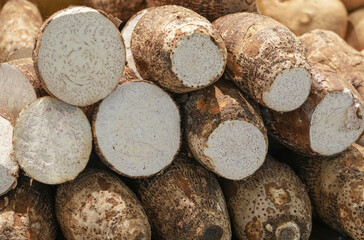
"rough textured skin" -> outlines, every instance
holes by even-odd
[[[364,156],[364,148],[354,143],[348,150],[337,156],[332,158],[318,158],[300,159],[298,167],[299,174],[308,188],[309,194],[311,198],[314,210],[323,221],[334,229],[338,231],[344,232],[354,239],[359,240],[364,239]]]
[[[280,113],[269,110],[266,108],[261,111],[262,116],[270,135],[271,135],[282,144],[291,149],[305,155],[319,155],[315,152],[311,149],[309,132],[310,132],[312,114],[319,103],[327,94],[335,92],[342,92],[345,88],[350,90],[354,98],[354,102],[362,102],[360,96],[353,86],[340,75],[331,69],[324,65],[317,64],[311,66],[313,78],[310,95],[304,104],[299,108],[290,112]],[[361,113],[358,112],[357,118],[362,119]]]
[[[44,186],[37,182],[33,182],[31,186],[29,179],[25,177],[21,177],[18,185],[16,189],[8,193],[7,195],[0,197],[0,239],[23,240],[56,240],[57,226],[53,211],[53,203]]]
[[[364,14],[364,9],[362,8],[361,8],[349,14],[349,24],[346,37],[345,40],[353,47],[359,51],[363,50],[364,48],[364,32],[363,34],[364,26],[364,22],[363,18]]]
[[[211,1],[203,0],[194,1],[190,0],[147,0],[148,6],[152,7],[166,5],[179,5],[190,9],[196,12],[205,17],[209,20],[212,21],[223,16],[234,13],[247,11],[248,12],[257,12],[256,3],[255,5],[255,0],[215,0]]]
[[[233,228],[237,240],[248,239],[246,240],[270,239],[275,240],[300,239],[304,240],[309,238],[311,230],[311,213],[312,211],[309,197],[303,184],[298,177],[287,165],[278,162],[269,156],[263,165],[252,177],[247,180],[241,181],[224,181],[222,187],[224,192],[231,217]],[[295,227],[289,227],[290,224],[295,225]]]
[[[241,120],[252,124],[261,131],[261,132],[265,137],[266,144],[268,145],[267,133],[263,123],[263,121],[258,111],[245,99],[237,88],[230,82],[220,80],[212,86],[193,92],[189,97],[185,105],[184,112],[185,118],[184,122],[185,126],[185,130],[189,146],[195,158],[208,169],[219,175],[221,175],[215,169],[214,163],[204,154],[204,150],[210,135],[222,122],[230,120]]]
[[[56,197],[56,215],[64,235],[68,239],[101,239],[146,240],[151,239],[151,229],[146,215],[143,209],[135,195],[119,178],[108,172],[94,169],[90,169],[85,171],[77,178],[72,182],[58,186]]]
[[[30,49],[32,49],[34,44],[34,38],[38,32],[41,26],[43,21],[39,11],[36,6],[29,2],[25,0],[10,0],[5,4],[0,13],[0,62],[7,62],[10,56],[18,51],[27,51],[26,57],[31,57],[31,53]]]
[[[145,8],[146,4],[145,0],[84,0],[84,4],[87,6],[104,11],[118,18],[123,21],[127,21],[129,19],[137,12]]]
[[[195,28],[194,32],[202,35],[209,36],[211,40],[219,48],[226,62],[226,49],[223,40],[209,21],[191,10],[182,7],[170,5],[150,9],[140,20],[136,26],[132,35],[131,48],[133,54],[137,69],[143,79],[156,81],[161,86],[171,91],[179,93],[197,90],[198,88],[184,85],[183,83],[172,70],[172,66],[171,56],[179,39],[185,36],[184,29],[187,25]],[[223,71],[210,81],[210,85],[217,81],[223,73]]]
[[[256,0],[256,4],[259,12],[264,15],[271,17],[286,26],[298,36],[315,29],[327,29],[335,32],[344,39],[347,27],[348,14],[343,3],[339,0],[262,0]]]
[[[46,96],[48,95],[46,91],[42,88],[41,82],[38,77],[35,71],[34,66],[33,60],[29,57],[30,58],[26,58],[15,60],[7,63],[13,65],[21,71],[26,77],[29,81],[33,87],[35,91],[38,98],[41,97]]]
[[[46,19],[56,12],[60,10],[68,7],[72,5],[73,6],[82,5],[82,1],[84,0],[51,0],[53,1],[45,0],[29,0],[32,2],[36,4],[40,11],[45,20]]]
[[[353,10],[362,6],[364,6],[364,0],[342,0],[342,1],[346,7],[348,11],[349,11]]]
[[[333,71],[343,75],[345,79],[351,83],[356,89],[362,98],[364,99],[364,56],[359,52],[354,49],[335,33],[327,30],[314,30],[299,37],[307,52],[307,58],[309,62],[323,64]]]
[[[19,168],[17,167],[18,165],[16,161],[12,156],[10,159],[13,162],[10,164],[7,162],[5,162],[5,166],[1,166],[3,164],[0,164],[0,168],[1,167],[6,167],[4,168],[10,167],[12,167],[10,169],[8,168],[8,175],[12,176],[14,178],[14,182],[13,183],[9,188],[4,191],[0,192],[0,196],[5,194],[12,189],[14,189],[17,185],[17,181]],[[0,117],[5,119],[10,122],[12,126],[14,126],[16,119],[15,117],[5,110],[0,108]],[[0,137],[2,135],[1,131],[0,133]],[[0,159],[0,162],[2,162],[2,159]],[[11,155],[13,154],[12,152]]]
[[[227,69],[226,70],[228,75],[234,82],[238,86],[253,99],[259,103],[265,105],[263,101],[263,92],[268,91],[279,73],[284,70],[299,67],[309,70],[309,66],[307,62],[303,46],[293,33],[284,26],[271,18],[252,13],[236,13],[217,19],[213,24],[219,32],[224,40],[228,53]]]
[[[166,240],[175,239],[183,240],[185,239],[214,240],[231,240],[231,230],[230,221],[222,191],[214,175],[195,163],[180,155],[168,169],[163,174],[147,179],[139,181],[139,192],[143,206],[151,222],[156,235],[156,239]]]

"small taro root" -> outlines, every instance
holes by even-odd
[[[181,142],[180,116],[178,107],[170,96],[163,90],[155,84],[143,80],[123,78],[120,86],[101,102],[94,112],[93,123],[93,131],[96,150],[101,160],[117,173],[134,178],[148,177],[157,173],[171,164],[179,150]]]
[[[183,7],[172,5],[157,7],[149,9],[141,18],[137,23],[131,36],[131,49],[137,70],[143,79],[154,81],[163,87],[173,92],[179,93],[188,92],[202,88],[212,84],[218,80],[222,75],[224,71],[226,63],[226,49],[222,39],[218,33],[209,21],[203,17],[192,11]]]
[[[65,104],[52,97],[42,97],[28,105],[20,114],[15,124],[14,131],[14,154],[21,168],[31,177],[38,181],[48,184],[59,184],[74,179],[85,168],[90,156],[92,147],[92,134],[90,124],[87,118],[79,108]]]
[[[344,38],[346,33],[348,17],[347,11],[341,0],[283,0],[255,0],[259,12],[264,15],[268,16],[278,21],[289,28],[292,32],[298,36],[315,29],[324,29],[336,32],[340,37]]]
[[[146,1],[144,0],[84,0],[84,4],[92,8],[101,10],[105,12],[114,16],[123,21],[127,21],[136,13],[146,7]]]
[[[309,93],[311,84],[311,77],[303,46],[296,36],[288,29],[284,26],[271,18],[252,13],[236,13],[217,19],[213,24],[219,32],[224,40],[228,52],[227,69],[228,76],[247,94],[258,103],[269,108],[282,112],[291,111],[301,106],[306,99]]]
[[[190,9],[194,11],[207,18],[208,20],[213,21],[218,18],[230,14],[240,12],[257,12],[256,3],[255,5],[255,0],[196,0],[152,0],[147,0],[148,6],[152,7],[166,5],[179,5]]]
[[[320,218],[331,227],[340,232],[344,232],[354,239],[359,240],[364,240],[364,152],[364,148],[354,143],[348,150],[337,156],[329,158],[318,158],[300,159],[298,166],[298,172],[301,177],[308,188],[314,209]]]
[[[324,65],[311,65],[313,78],[313,82],[310,95],[304,104],[298,109],[292,112],[280,113],[272,111],[268,109],[262,109],[262,115],[269,133],[277,139],[282,144],[304,155],[318,155],[327,156],[336,154],[342,152],[352,144],[358,140],[364,129],[363,108],[363,102],[358,93],[350,83],[341,75]]]
[[[146,14],[149,9],[149,8],[141,11],[132,16],[128,22],[126,24],[121,33],[122,35],[123,41],[125,45],[126,57],[126,65],[133,71],[135,75],[138,79],[142,79],[142,78],[136,68],[134,58],[131,49],[131,42],[132,34],[137,24],[142,17]]]
[[[195,158],[203,164],[208,169],[225,178],[236,180],[240,180],[246,178],[255,172],[264,162],[267,152],[268,147],[267,134],[261,116],[242,95],[239,90],[231,82],[219,80],[215,85],[193,92],[190,96],[186,103],[184,112],[185,118],[184,125],[189,146]]]
[[[349,25],[346,37],[346,41],[353,47],[359,51],[364,50],[364,32],[363,34],[364,28],[364,8],[360,8],[349,15]]]
[[[0,196],[5,194],[11,189],[16,187],[17,182],[18,170],[18,165],[15,160],[13,154],[13,126],[15,122],[15,118],[10,114],[4,110],[0,108]]]
[[[243,181],[233,181],[225,180],[222,185],[232,222],[234,232],[237,240],[247,239],[298,240],[308,240],[310,235],[312,224],[311,216],[312,212],[309,197],[303,184],[293,170],[286,165],[277,161],[270,157],[267,157],[266,161],[260,169],[252,176],[248,179]]]
[[[17,117],[21,110],[22,110],[30,103],[34,101],[39,97],[47,95],[45,91],[42,89],[40,81],[37,76],[34,69],[33,62],[31,58],[24,58],[5,63],[0,64],[0,108],[6,109],[8,111],[15,117]]]
[[[146,215],[139,201],[135,195],[119,178],[108,172],[94,169],[88,169],[77,177],[74,181],[60,185],[57,190],[56,199],[56,215],[64,236],[68,239],[98,239],[102,240],[107,239],[144,240],[151,240],[151,229]]]
[[[203,240],[231,240],[231,229],[229,216],[223,194],[216,178],[213,174],[197,164],[191,161],[184,156],[179,155],[170,167],[161,174],[154,177],[138,181],[138,191],[140,195],[143,206],[152,224],[156,239],[165,240],[177,239],[182,240],[196,239]]]
[[[34,39],[38,32],[43,22],[42,18],[39,11],[35,5],[25,0],[8,0],[6,4],[3,7],[0,13],[0,62],[4,62],[21,58],[31,57],[34,44]]]
[[[0,197],[0,239],[5,240],[56,240],[57,226],[54,214],[53,203],[52,199],[48,193],[49,191],[46,186],[34,181],[31,183],[30,179],[24,177],[20,177],[18,186],[13,190],[4,196]]]
[[[33,57],[36,72],[40,79],[45,90],[51,95],[70,105],[81,106],[88,106],[93,104],[104,98],[115,89],[122,75],[125,63],[125,48],[120,33],[110,17],[110,19],[103,13],[87,7],[73,7],[58,12],[47,19],[37,37]]]

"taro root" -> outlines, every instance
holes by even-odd
[[[0,108],[0,196],[3,195],[13,188],[15,188],[17,184],[18,165],[13,155],[13,126],[15,122],[15,118],[10,114],[4,110]]]
[[[121,84],[108,97],[104,99],[94,111],[93,124],[93,133],[96,150],[101,160],[117,173],[133,178],[137,178],[148,177],[157,173],[171,164],[179,150],[181,142],[180,116],[178,108],[174,101],[166,92],[156,85],[150,82],[126,77],[122,79]]]
[[[114,16],[123,21],[127,21],[128,20],[136,13],[146,7],[146,1],[144,0],[84,0],[84,4],[92,8],[101,10],[105,12]]]
[[[350,11],[358,8],[364,6],[364,0],[342,0],[342,1],[346,7],[348,11]]]
[[[88,169],[77,177],[74,181],[60,185],[57,190],[56,199],[56,215],[64,236],[68,239],[120,239],[151,240],[151,231],[148,219],[139,201],[135,195],[119,178],[108,172],[102,170]]]
[[[196,13],[183,7],[172,5],[157,7],[149,9],[137,22],[131,36],[131,49],[137,70],[143,79],[154,81],[163,87],[173,92],[179,93],[188,92],[202,88],[212,84],[218,80],[222,75],[224,71],[226,63],[226,49],[222,39],[218,33],[209,21]]]
[[[195,158],[203,164],[206,168],[223,177],[234,180],[240,180],[246,178],[255,172],[264,162],[267,152],[268,147],[267,134],[260,114],[253,107],[242,95],[239,90],[230,82],[220,80],[214,85],[207,88],[196,91],[191,94],[185,105],[185,130],[189,146]]]
[[[354,143],[348,150],[337,156],[329,158],[316,158],[300,159],[298,166],[298,172],[302,179],[307,186],[313,204],[314,210],[323,221],[331,227],[340,232],[344,232],[354,239],[359,240],[364,240],[364,230],[363,226],[364,222],[364,148]]]
[[[20,114],[15,124],[13,142],[14,140],[14,154],[21,168],[32,178],[40,182],[48,184],[59,184],[74,179],[85,168],[90,156],[92,147],[92,134],[90,124],[87,118],[79,108],[65,104],[52,97],[42,97],[28,105]]]
[[[349,14],[349,25],[346,37],[346,41],[353,47],[359,51],[363,50],[364,48],[364,33],[363,35],[364,23],[363,19],[364,13],[364,8],[361,8]]]
[[[348,17],[347,11],[341,0],[291,0],[287,1],[277,0],[255,0],[258,11],[262,14],[270,17],[278,21],[289,28],[292,32],[298,36],[315,29],[324,29],[336,32],[340,37],[344,38],[346,33]]]
[[[45,186],[35,181],[31,181],[23,176],[19,178],[19,183],[17,187],[4,196],[0,197],[0,239],[7,240],[56,240],[57,226],[54,214],[53,203],[51,196],[49,194],[49,189]]]
[[[304,240],[308,240],[311,232],[312,222],[311,217],[312,213],[310,201],[308,194],[303,184],[293,170],[286,165],[277,161],[271,157],[267,157],[266,161],[260,169],[252,176],[248,180],[236,181],[225,180],[222,186],[226,199],[232,221],[233,229],[237,240],[247,239]]]
[[[46,95],[45,91],[42,89],[41,84],[35,72],[32,59],[30,58],[24,58],[5,63],[0,64],[0,108],[6,109],[8,111],[15,117],[17,117],[21,110],[22,110],[30,103],[34,101],[39,97]]]
[[[125,63],[125,48],[119,31],[113,22],[114,19],[96,10],[86,7],[74,7],[60,11],[53,15],[45,21],[37,38],[33,54],[33,58],[36,72],[40,79],[45,90],[51,95],[68,104],[78,106],[88,106],[93,104],[104,98],[112,92],[116,87],[122,75]]]
[[[231,229],[229,216],[223,194],[215,176],[210,172],[180,154],[170,167],[161,174],[151,178],[139,180],[138,189],[141,199],[142,204],[151,222],[156,239],[165,240],[177,239],[182,240],[196,239],[205,240],[231,240]]]
[[[310,90],[311,80],[310,67],[307,62],[303,46],[296,36],[286,27],[271,18],[252,13],[236,13],[217,19],[213,24],[219,32],[224,40],[228,52],[227,71],[228,76],[251,98],[262,105],[274,110],[284,112],[291,111],[301,106],[307,98]]]
[[[37,7],[33,4],[25,0],[8,0],[0,12],[0,62],[4,62],[21,58],[31,57],[34,43],[34,39],[38,32],[43,22],[43,20]]]
[[[316,64],[312,66],[313,82],[310,95],[304,104],[298,109],[292,112],[280,113],[264,109],[261,112],[269,133],[277,139],[282,144],[304,155],[315,155],[330,156],[341,152],[348,148],[350,145],[358,140],[364,129],[363,108],[363,103],[358,93],[350,83],[341,75],[324,65]]]
[[[218,18],[226,15],[234,13],[247,11],[248,12],[257,12],[256,3],[255,5],[255,0],[196,0],[147,0],[148,6],[152,7],[166,5],[179,5],[190,9],[194,11],[207,18],[208,20],[213,21]]]

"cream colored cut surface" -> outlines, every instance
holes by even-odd
[[[175,104],[168,94],[158,87],[152,84],[144,82],[129,82],[121,85],[100,104],[96,119],[95,128],[97,140],[100,149],[105,158],[118,172],[128,176],[139,177],[150,176],[160,171],[171,163],[179,148],[180,142],[180,117],[179,112]]]
[[[48,90],[57,98],[69,104],[79,106],[88,106],[104,98],[114,90],[122,76],[125,63],[125,49],[119,31],[112,22],[99,12],[90,8],[84,7],[75,7],[63,11],[56,16],[47,26],[44,30],[39,49],[38,64],[39,71],[45,83]]]
[[[211,133],[208,139],[207,146],[204,150],[205,155],[210,158],[211,164],[215,166],[215,171],[220,175],[226,178],[234,180],[239,180],[247,177],[254,173],[263,163],[265,159],[267,151],[267,145],[264,136],[258,128],[248,122],[236,120],[230,120],[222,123]]]

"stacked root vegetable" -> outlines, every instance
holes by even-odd
[[[364,128],[364,56],[359,51],[364,41],[360,36],[360,10],[353,12],[349,19],[344,4],[338,1],[329,8],[317,8],[318,1],[285,1],[186,1],[149,0],[145,1],[88,0],[84,1],[44,1],[8,0],[5,4],[0,0],[0,149],[0,239],[113,239],[142,240],[146,239],[185,240],[272,239],[289,240],[310,239],[312,227],[312,214],[332,228],[354,239],[364,239],[364,152],[362,135]],[[348,9],[358,8],[364,1],[345,1]],[[333,11],[339,15],[332,22],[328,16]],[[347,31],[348,41],[357,51],[342,39]]]

